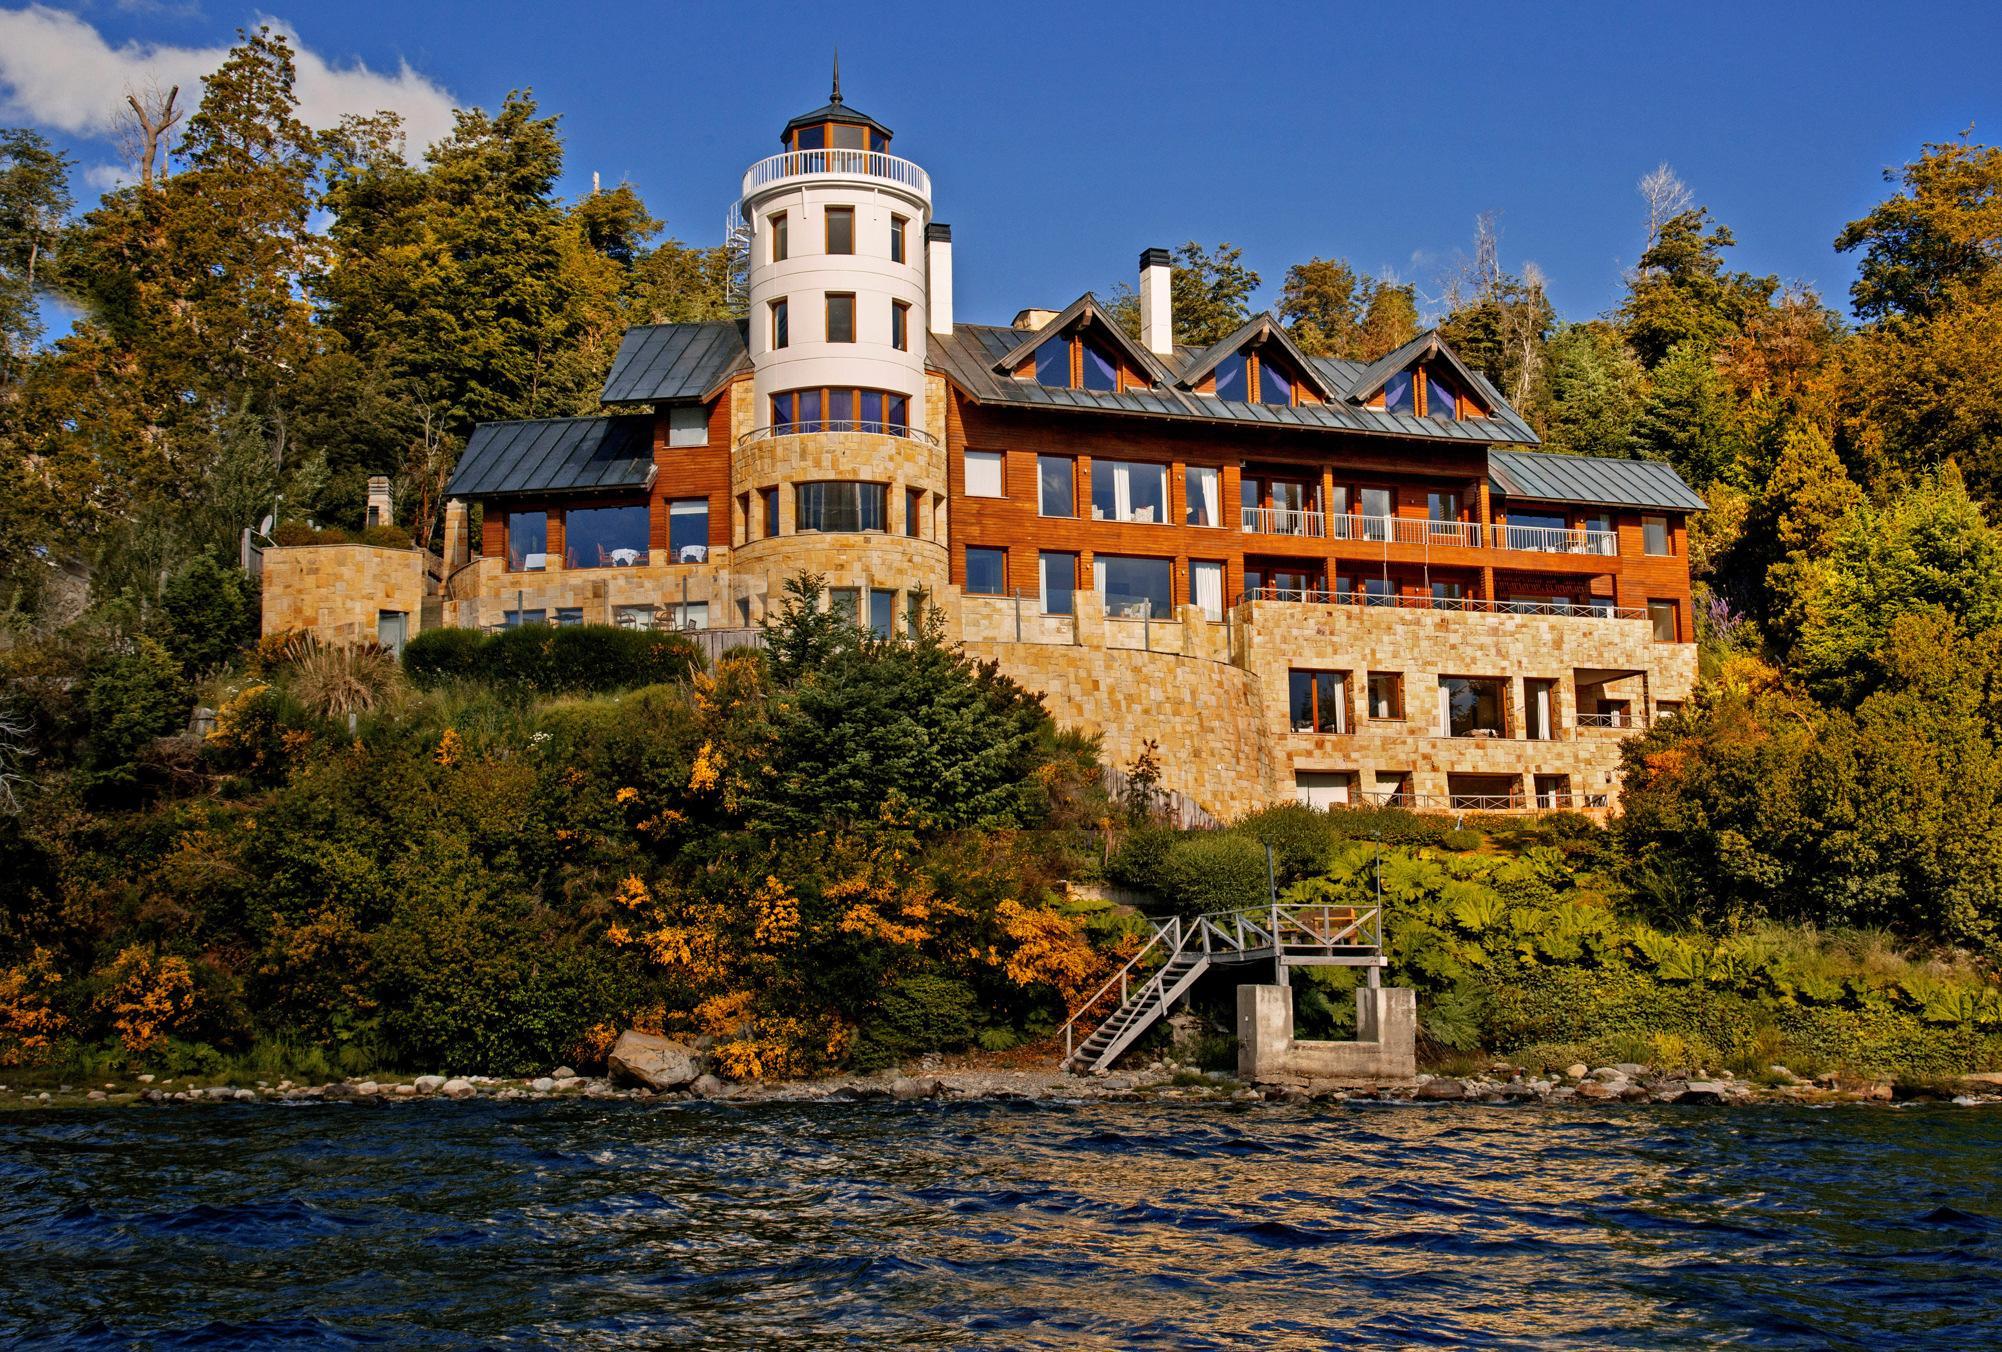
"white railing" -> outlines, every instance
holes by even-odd
[[[1594,619],[1648,619],[1646,609],[1594,603],[1589,605],[1554,602],[1491,600],[1475,597],[1443,597],[1426,594],[1368,593],[1360,589],[1335,592],[1317,589],[1270,585],[1239,594],[1237,601],[1286,602],[1378,608],[1555,616]]]
[[[1348,514],[1337,514],[1330,518],[1330,534],[1333,539],[1374,543],[1393,543],[1477,548],[1482,545],[1482,529],[1478,522]]]
[[[1305,509],[1247,507],[1242,509],[1242,529],[1247,532],[1272,535],[1322,537],[1326,535],[1326,518],[1320,511]]]
[[[1612,556],[1617,555],[1617,534],[1612,531],[1593,529],[1578,529],[1508,525],[1497,525],[1492,527],[1496,548],[1514,551]]]
[[[767,426],[755,428],[741,435],[736,442],[737,447],[742,448],[755,442],[788,436],[852,433],[887,436],[912,440],[934,448],[940,444],[935,436],[922,429],[881,420],[820,420],[795,422],[782,426]]]
[[[914,163],[882,152],[853,149],[823,149],[785,152],[754,163],[744,174],[742,190],[745,196],[774,183],[797,177],[826,174],[877,179],[902,187],[929,202],[931,190],[928,174]]]

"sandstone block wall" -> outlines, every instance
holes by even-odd
[[[267,635],[310,629],[324,641],[346,643],[377,639],[379,615],[386,610],[406,614],[408,634],[417,633],[427,588],[426,556],[422,551],[355,544],[273,547],[264,552],[262,563],[262,632]]]

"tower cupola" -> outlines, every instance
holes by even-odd
[[[826,105],[794,118],[786,124],[781,136],[782,148],[788,151],[834,149],[887,151],[892,132],[877,120],[846,105],[841,94],[838,53],[835,58],[830,99]]]

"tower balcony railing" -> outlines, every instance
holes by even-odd
[[[928,202],[932,196],[929,175],[915,163],[883,152],[854,149],[821,149],[784,152],[754,163],[745,174],[741,192],[745,197],[777,183],[796,178],[824,175],[873,179],[895,185]]]
[[[752,444],[781,437],[846,433],[858,433],[903,438],[933,448],[940,447],[939,439],[923,429],[879,419],[875,420],[830,420],[802,421],[758,427],[744,433],[737,438],[736,445],[740,449]]]

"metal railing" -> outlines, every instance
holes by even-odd
[[[822,149],[784,152],[757,162],[745,172],[741,192],[746,196],[769,185],[796,177],[825,174],[874,178],[900,186],[929,201],[932,190],[928,174],[916,164],[884,152],[855,149]]]
[[[1582,605],[1560,602],[1493,600],[1475,597],[1447,597],[1417,594],[1369,593],[1359,589],[1338,591],[1270,585],[1240,593],[1233,604],[1249,601],[1274,601],[1398,609],[1555,616],[1594,619],[1648,619],[1645,608],[1615,606],[1609,603]]]
[[[1374,792],[1364,791],[1358,794],[1363,806],[1399,808],[1414,811],[1521,813],[1574,810],[1601,810],[1610,807],[1610,795],[1603,793],[1580,793],[1569,790],[1552,790],[1533,793],[1481,794],[1456,793],[1420,794],[1407,791]]]
[[[1645,720],[1639,715],[1629,711],[1578,713],[1577,726],[1587,728],[1639,729],[1645,727]]]
[[[1615,556],[1618,552],[1616,533],[1608,530],[1537,527],[1502,524],[1491,527],[1496,548],[1510,551]]]
[[[739,449],[759,441],[791,436],[837,433],[859,433],[887,436],[910,440],[935,448],[940,445],[937,438],[920,428],[881,420],[820,420],[795,422],[786,425],[757,427],[739,436],[735,444]]]
[[[1478,548],[1482,543],[1482,528],[1478,522],[1348,514],[1337,514],[1329,518],[1330,537],[1339,540],[1369,543],[1391,543]]]
[[[1326,516],[1318,510],[1285,508],[1260,508],[1246,507],[1241,509],[1241,526],[1244,531],[1260,534],[1325,538],[1327,531]]]

